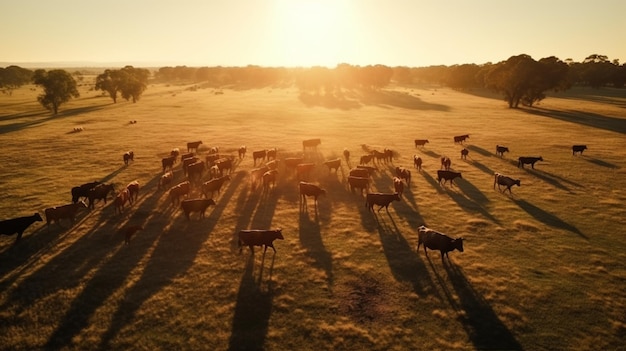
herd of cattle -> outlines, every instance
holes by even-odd
[[[180,207],[188,220],[195,211],[202,219],[208,207],[217,205],[213,196],[220,191],[225,182],[229,181],[234,168],[247,154],[247,146],[238,147],[237,156],[221,155],[218,147],[210,147],[204,159],[200,159],[198,149],[203,141],[187,142],[187,152],[183,153],[177,148],[171,150],[170,155],[161,159],[162,173],[158,185],[158,190],[166,190],[172,205]],[[307,208],[307,197],[313,197],[316,210],[318,197],[326,194],[326,190],[315,184],[307,181],[316,164],[306,157],[308,150],[315,150],[321,143],[320,139],[303,140],[301,157],[286,157],[279,161],[276,148],[252,152],[254,168],[248,172],[252,191],[261,186],[265,193],[276,186],[279,163],[283,165],[288,173],[292,173],[298,184],[301,208]],[[357,189],[362,195],[365,190],[365,207],[374,213],[374,204],[379,212],[383,207],[387,210],[392,201],[400,201],[405,186],[409,186],[411,181],[411,170],[403,167],[396,167],[393,182],[394,193],[369,192],[371,177],[379,170],[378,165],[393,163],[394,151],[385,148],[382,152],[362,144],[364,154],[359,157],[359,164],[348,171],[347,186],[353,194]],[[125,204],[137,201],[139,192],[139,182],[131,182],[117,193],[113,185],[95,181],[71,188],[72,202],[65,205],[46,208],[44,212],[48,229],[54,221],[61,227],[60,220],[74,221],[78,211],[82,208],[94,209],[96,201],[107,203],[107,198],[112,194],[116,214],[124,211]],[[454,239],[421,225],[418,229],[418,251],[420,246],[441,252],[442,258],[455,249],[463,252],[463,238]],[[239,246],[249,246],[252,251],[255,246],[271,247],[275,251],[273,240],[284,239],[281,230],[251,229],[238,232]],[[17,234],[16,243],[25,231],[32,223],[44,220],[38,212],[32,215],[0,221],[0,234],[10,235]],[[448,181],[452,187],[456,178],[462,179],[461,172],[451,171],[451,159],[444,156],[437,174],[438,183],[444,187]],[[511,186],[521,186],[521,181],[495,172],[493,187],[511,193]],[[337,172],[341,167],[342,159],[337,158],[321,162],[330,172]],[[533,169],[536,162],[543,161],[542,157],[525,157],[518,157],[518,168],[530,164]],[[139,226],[130,226],[122,229],[127,245],[135,233],[143,228]],[[186,180],[173,186],[174,169],[179,163]],[[413,156],[413,166],[421,173],[423,161],[417,154]],[[509,151],[507,146],[496,145],[496,155],[502,157]],[[123,161],[125,165],[134,160],[134,151],[123,153]],[[587,145],[573,145],[572,154],[582,154]],[[425,139],[414,139],[415,148],[424,147],[429,141]],[[470,135],[454,136],[454,143],[463,144]],[[350,166],[350,151],[344,148],[342,156]],[[461,151],[461,159],[466,159],[470,151],[464,147]]]

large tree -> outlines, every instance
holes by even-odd
[[[0,92],[11,95],[13,90],[18,88],[23,85],[30,82],[32,78],[33,71],[13,65],[5,68],[0,67]]]
[[[122,97],[128,101],[130,98],[134,102],[138,101],[140,97],[147,87],[148,79],[150,75],[150,70],[139,68],[135,68],[132,66],[125,66],[123,69],[113,70],[108,69],[103,73],[97,76],[95,88],[108,93],[116,104],[118,93],[120,93]]]
[[[60,106],[64,103],[68,102],[71,98],[78,98],[80,95],[77,89],[77,84],[71,74],[64,70],[57,69],[46,72],[44,69],[37,69],[33,75],[33,83],[44,88],[44,93],[38,96],[38,100],[42,106],[51,111],[56,115]]]
[[[107,69],[101,74],[96,77],[95,90],[101,90],[107,92],[112,99],[115,104],[117,101],[117,96],[120,89],[121,79],[120,75],[119,70],[113,70]]]

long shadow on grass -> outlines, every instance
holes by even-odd
[[[447,194],[464,210],[471,213],[478,213],[495,223],[500,224],[499,220],[492,215],[483,205],[489,201],[481,191],[467,181],[460,180],[456,183],[458,187],[464,194],[452,190],[452,188],[446,189]]]
[[[481,171],[485,173],[490,175],[494,175],[495,171],[494,171],[480,162],[473,160],[472,159],[471,164],[477,168]]]
[[[395,91],[362,89],[361,94],[361,102],[365,105],[373,105],[383,107],[388,106],[414,110],[425,110],[448,111],[451,109],[448,105],[436,104],[426,102],[419,98],[406,93]]]
[[[483,156],[493,156],[494,154],[489,151],[486,150],[486,149],[473,145],[468,145],[466,148],[471,151],[475,152]]]
[[[437,292],[426,267],[411,248],[409,244],[398,228],[390,213],[381,212],[377,214],[379,235],[383,248],[384,253],[394,277],[397,281],[410,283],[415,293],[421,296],[438,293]]]
[[[620,167],[614,164],[595,158],[589,158],[585,157],[582,159],[584,159],[588,162],[599,166],[611,169],[617,169]]]
[[[522,109],[521,110],[534,115],[552,118],[568,122],[575,123],[624,134],[626,134],[626,124],[623,118],[619,118],[611,117],[599,114],[591,113],[587,111],[575,111],[577,110],[564,111],[535,107],[534,108]]]
[[[552,227],[563,229],[577,234],[581,237],[588,240],[588,237],[584,234],[576,227],[562,220],[553,214],[546,211],[524,200],[520,199],[512,199],[515,203],[533,217],[539,221],[543,223]]]
[[[522,345],[518,342],[513,334],[499,318],[490,305],[478,291],[476,291],[466,277],[461,268],[452,263],[444,264],[451,283],[459,298],[459,306],[453,299],[449,297],[449,302],[458,310],[465,312],[459,315],[459,319],[468,333],[469,337],[476,349],[483,350],[523,350]]]
[[[304,211],[300,211],[299,216],[299,239],[301,244],[307,251],[307,255],[311,257],[314,261],[314,266],[324,270],[325,271],[329,288],[332,288],[334,281],[332,255],[326,248],[323,242],[319,223],[317,220],[317,215],[315,215],[315,220],[311,220],[309,212]]]
[[[38,119],[25,122],[16,123],[0,126],[0,135],[18,131],[27,128],[39,125],[52,120],[58,120],[74,116],[80,114],[103,109],[106,105],[93,106],[89,106],[67,110],[62,111],[56,115],[48,115]],[[41,113],[33,114],[20,114],[10,115],[0,117],[3,120],[13,119],[23,117],[33,117],[36,115],[42,115]]]

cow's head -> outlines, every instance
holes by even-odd
[[[454,248],[461,252],[465,251],[464,250],[463,246],[464,238],[461,237],[461,238],[454,239],[452,243]]]
[[[284,236],[282,234],[282,228],[281,228],[274,230],[274,239],[279,239],[284,240]]]

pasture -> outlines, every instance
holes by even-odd
[[[78,214],[75,225],[34,223],[16,245],[14,237],[0,236],[0,349],[23,350],[41,349],[312,350],[500,349],[555,350],[619,349],[626,339],[626,143],[626,91],[576,89],[550,97],[533,109],[509,110],[500,98],[425,87],[394,87],[378,92],[346,92],[341,99],[300,94],[295,88],[214,91],[183,86],[151,85],[138,103],[117,102],[86,90],[53,117],[36,103],[35,92],[26,87],[0,97],[0,220],[28,215],[71,202],[70,188],[96,180],[114,183],[117,191],[135,179],[140,183],[139,200],[117,215],[110,199]],[[187,141],[203,140],[199,150],[202,160],[212,146],[236,158],[235,169],[203,220],[195,212],[188,221],[179,207],[171,206],[167,191],[157,189],[162,159],[176,146],[185,152]],[[308,180],[326,189],[316,208],[310,198],[306,208],[300,207],[297,181],[292,172],[279,165],[277,185],[266,192],[251,187],[252,151],[277,147],[279,159],[302,155],[302,139],[321,138],[321,145],[303,155],[316,165]],[[392,192],[396,165],[412,169],[412,179],[401,200],[376,213],[367,212],[362,195],[348,191],[346,178],[363,153],[362,143],[375,150],[393,149],[394,162],[379,164],[369,191]],[[465,252],[450,251],[450,261],[442,263],[438,251],[416,252],[418,226],[423,225],[464,240]],[[247,246],[240,255],[235,237],[238,230],[281,228],[285,239],[274,241],[277,253],[257,248],[252,256]],[[463,173],[453,186],[436,184],[442,155],[451,158],[451,170]],[[493,189],[495,171],[522,181],[511,195]],[[517,167],[518,156],[543,156],[534,169]],[[132,225],[143,226],[126,246],[120,230]],[[321,162],[342,157],[341,169],[331,173]],[[572,144],[588,144],[583,156],[572,156]],[[412,167],[414,154],[424,159],[422,173]],[[125,166],[121,155],[133,149],[135,159]],[[494,153],[498,143],[511,149],[501,158]],[[463,145],[453,143],[453,135],[471,135]],[[177,162],[174,184],[186,180]],[[237,148],[247,145],[247,156],[239,161]],[[414,139],[430,139],[423,148],[414,146]],[[342,156],[344,147],[352,152],[349,165]],[[470,151],[465,161],[459,155],[464,147]]]

